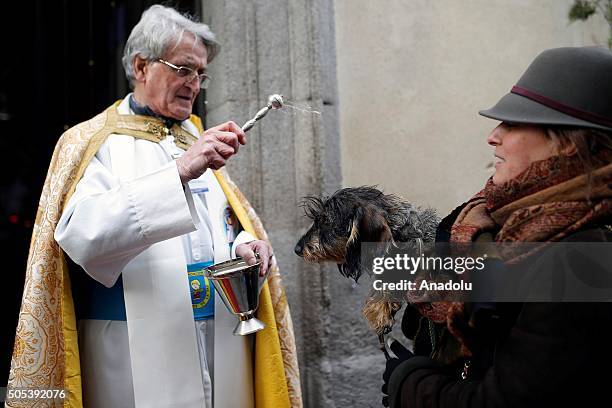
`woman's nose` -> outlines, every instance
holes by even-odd
[[[500,132],[500,128],[501,124],[491,131],[491,132],[487,138],[487,143],[492,146],[496,146],[500,144],[501,144],[501,138],[499,132]]]

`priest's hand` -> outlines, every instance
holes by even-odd
[[[276,262],[272,250],[272,248],[268,242],[261,240],[255,240],[253,241],[241,244],[236,247],[236,255],[241,257],[250,265],[255,264],[258,260],[256,254],[257,252],[260,262],[261,260],[260,276],[264,276],[268,271],[269,268]]]
[[[199,177],[209,168],[216,170],[224,166],[229,158],[238,152],[239,146],[246,144],[246,135],[236,123],[230,121],[206,130],[201,136],[176,162],[181,182],[185,183],[191,180]]]

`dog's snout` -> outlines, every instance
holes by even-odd
[[[301,257],[302,255],[303,257],[303,250],[304,248],[302,240],[300,240],[296,245],[294,249],[295,254]]]

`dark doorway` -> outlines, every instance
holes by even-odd
[[[64,130],[95,115],[130,91],[120,61],[124,43],[132,27],[137,23],[143,10],[153,4],[162,2],[139,0],[54,0],[16,1],[3,2],[2,10],[3,22],[0,26],[0,36],[3,46],[3,59],[0,69],[0,151],[4,153],[0,162],[0,241],[2,269],[1,297],[6,305],[2,315],[0,342],[0,387],[4,387],[7,382],[15,331],[22,293],[28,249],[40,193],[54,145]],[[200,15],[200,2],[196,0],[185,0],[170,3],[178,10]]]

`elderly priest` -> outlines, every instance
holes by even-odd
[[[63,389],[65,401],[51,401],[51,406],[88,407],[167,407],[200,408],[301,406],[299,380],[291,319],[271,247],[256,214],[222,167],[247,142],[244,132],[232,121],[202,131],[200,119],[191,115],[194,99],[210,79],[206,70],[219,48],[209,27],[171,9],[156,4],[147,10],[128,38],[122,63],[134,92],[93,118],[66,131],[57,143],[42,194],[32,239],[8,388]],[[253,263],[258,252],[264,268],[273,270],[262,292],[258,316],[267,327],[253,336],[232,336],[236,318],[226,310],[201,272],[204,267],[238,255]],[[6,401],[10,407],[31,406],[31,400],[17,398]]]

